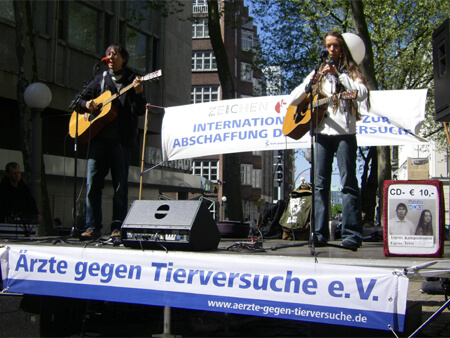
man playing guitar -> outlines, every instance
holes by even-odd
[[[86,217],[86,230],[81,235],[81,240],[98,238],[102,236],[102,192],[107,174],[111,171],[112,181],[114,190],[113,201],[113,221],[111,225],[111,236],[113,240],[120,241],[120,228],[128,210],[128,173],[131,156],[131,150],[137,141],[137,135],[138,117],[145,114],[146,101],[143,92],[142,80],[137,77],[127,66],[129,59],[129,54],[123,46],[112,44],[106,48],[106,57],[101,61],[107,61],[109,69],[101,74],[97,75],[81,94],[77,109],[78,114],[83,114],[86,121],[98,114],[101,107],[94,99],[108,91],[113,94],[120,92],[124,87],[132,85],[134,89],[127,91],[113,100],[108,111],[108,122],[101,127],[90,140],[87,170]]]

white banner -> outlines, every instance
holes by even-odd
[[[282,135],[282,128],[287,106],[286,102],[287,96],[268,96],[261,97],[226,100],[200,104],[195,104],[166,108],[162,126],[162,151],[164,160],[173,160],[219,154],[242,152],[300,148],[310,148],[310,137],[309,132],[298,141]],[[414,144],[426,141],[411,134],[417,133],[425,116],[425,105],[427,90],[399,90],[397,91],[370,91],[371,107],[370,112],[362,111],[363,119],[357,123],[357,141],[359,146],[380,146]]]
[[[146,251],[97,248],[69,248],[38,246],[15,245],[8,247],[8,271],[5,291],[21,293],[152,305],[231,313],[378,329],[389,330],[389,324],[396,331],[403,331],[409,280],[390,269],[315,263],[306,262],[294,257],[242,255],[187,252]]]

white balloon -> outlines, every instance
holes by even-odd
[[[312,159],[311,152],[311,148],[307,148],[309,149],[306,149],[304,156],[306,160],[307,160],[310,164]]]
[[[358,35],[351,33],[343,33],[342,35],[344,39],[346,44],[349,49],[354,60],[358,65],[361,63],[364,58],[366,49],[365,50],[365,45],[363,41]]]

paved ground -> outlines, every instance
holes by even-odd
[[[422,279],[412,279],[409,289],[408,298],[411,301],[421,302],[422,306],[422,324],[433,315],[446,301],[445,295],[429,295],[420,291],[420,287],[422,283]],[[450,313],[449,308],[446,308],[438,315],[422,330],[418,336],[427,337],[450,337]]]

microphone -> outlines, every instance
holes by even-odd
[[[323,61],[327,58],[328,58],[329,54],[330,53],[326,50],[322,50],[320,54],[320,60]]]
[[[101,64],[107,64],[111,63],[111,58],[109,57],[105,57],[101,59]]]

